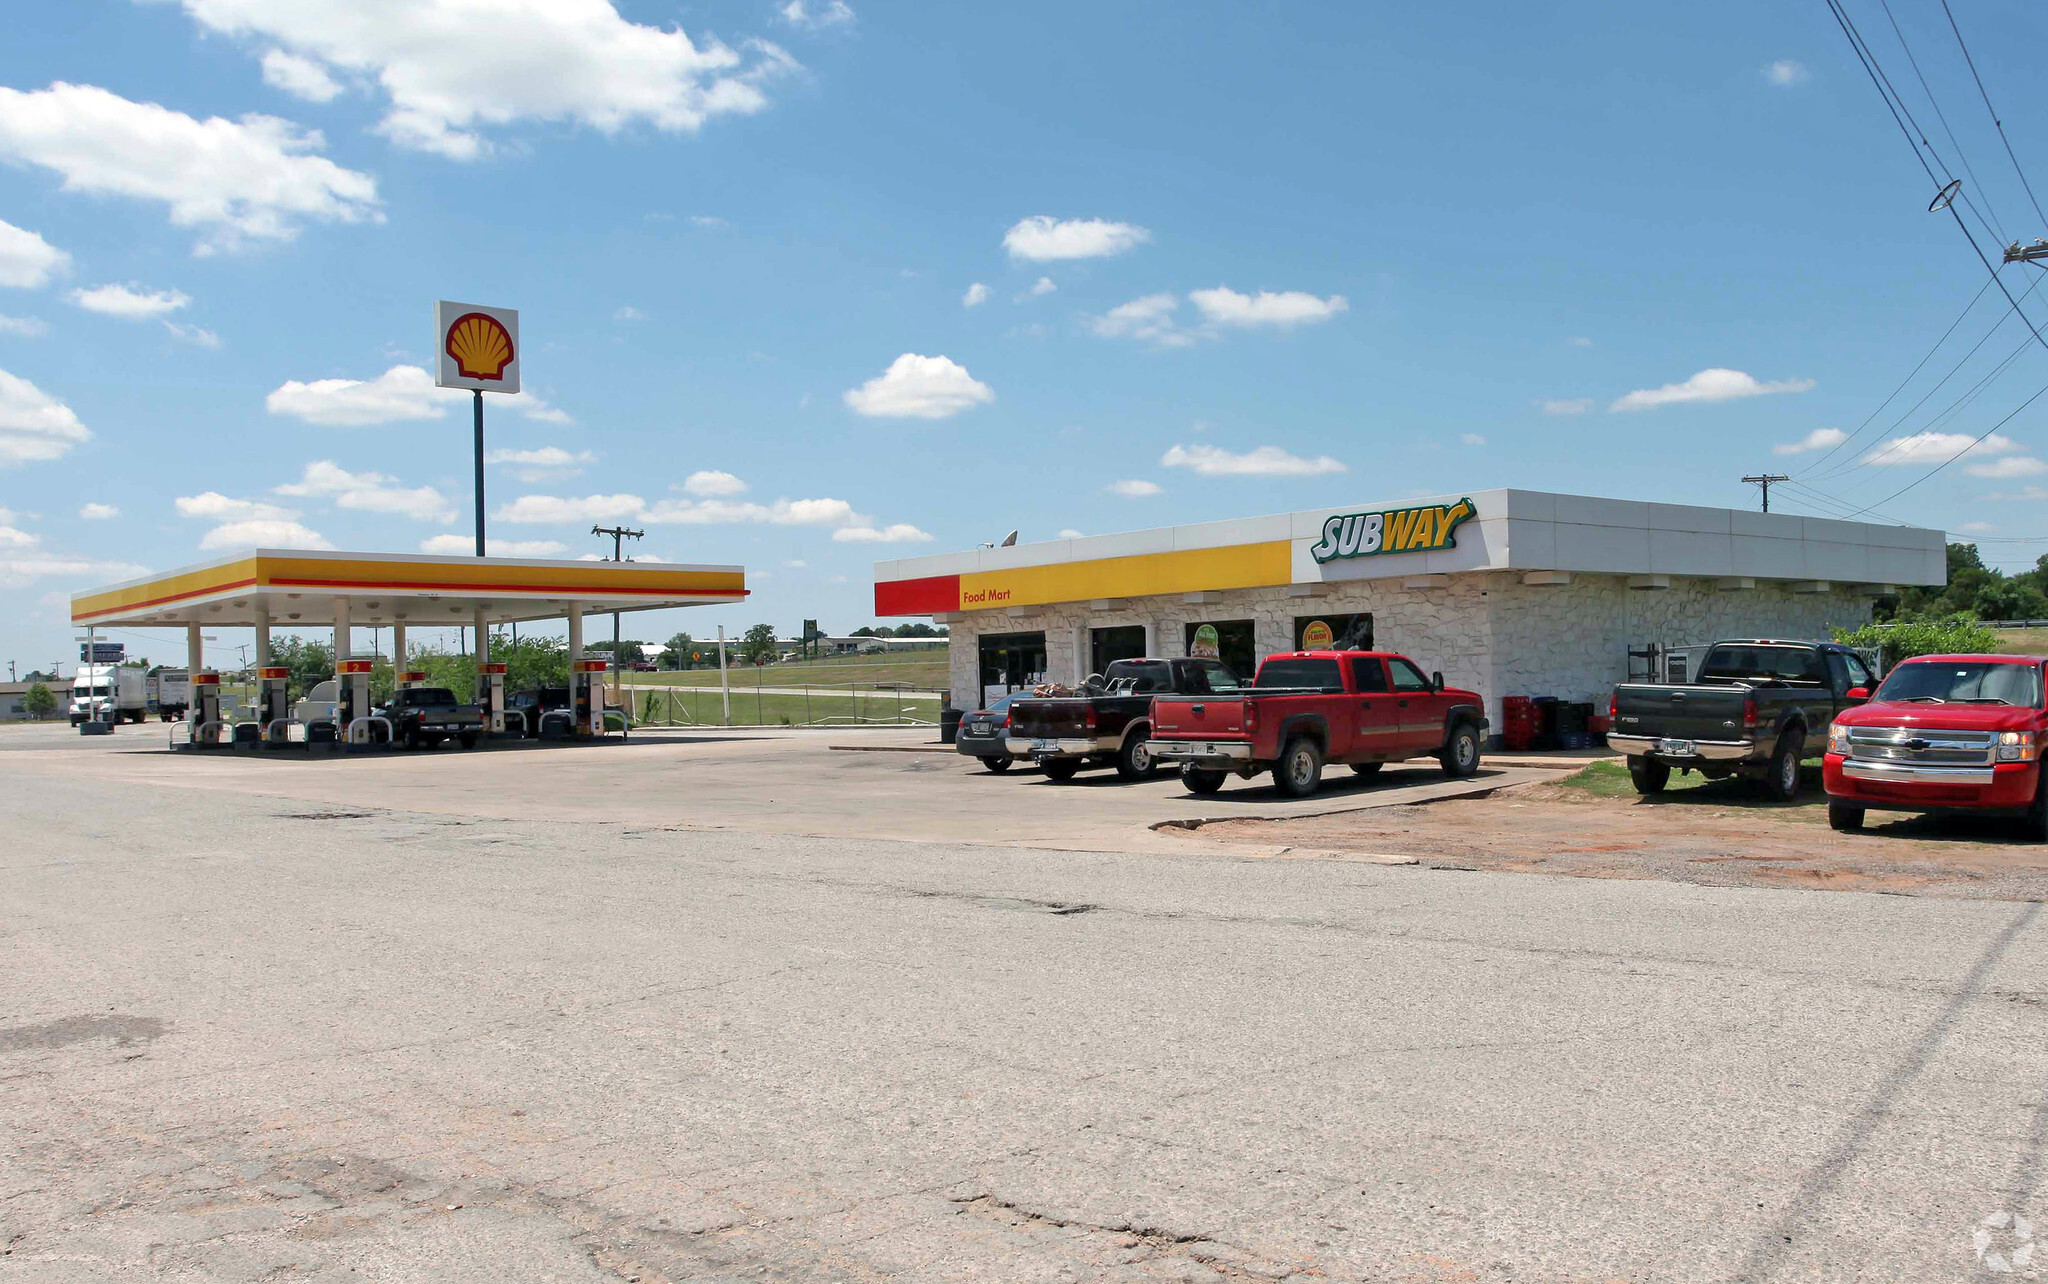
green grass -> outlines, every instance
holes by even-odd
[[[1558,782],[1563,787],[1580,790],[1597,797],[1633,797],[1637,795],[1627,767],[1620,763],[1602,760]],[[1667,787],[1670,791],[1696,788],[1708,782],[1696,774],[1684,775],[1674,772]]]
[[[1612,761],[1599,761],[1557,782],[1562,787],[1577,790],[1594,797],[1642,801],[1654,805],[1667,801],[1692,806],[1724,806],[1770,809],[1805,815],[1814,814],[1827,801],[1818,760],[1809,759],[1802,765],[1802,785],[1798,799],[1791,803],[1781,803],[1769,797],[1759,782],[1738,776],[1712,782],[1696,772],[1686,773],[1673,769],[1663,795],[1639,796],[1625,764]]]
[[[897,699],[892,692],[814,692],[810,696],[759,694],[750,689],[734,688],[731,697],[732,725],[806,725],[835,720],[843,723],[885,721],[909,718],[936,723],[939,704],[932,700]],[[718,689],[689,688],[671,691],[629,692],[636,725],[722,725],[724,717]]]
[[[886,684],[941,690],[949,686],[949,664],[946,651],[831,657],[814,660],[756,666],[738,664],[736,656],[729,652],[733,689],[757,685],[790,687],[812,685],[836,686]],[[715,667],[672,672],[626,673],[627,685],[719,687],[719,673]]]

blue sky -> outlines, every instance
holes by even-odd
[[[637,621],[634,636],[815,617],[836,631],[871,621],[871,562],[1024,533],[1026,540],[1503,485],[1735,506],[1755,503],[1744,472],[1800,474],[1776,506],[1832,515],[1920,482],[1880,512],[1982,538],[1988,561],[2030,564],[2042,533],[2041,402],[1934,476],[1929,472],[2041,387],[2048,351],[2026,350],[1950,418],[1936,414],[2026,338],[2013,318],[1916,414],[1894,423],[2007,309],[1990,289],[1902,397],[1846,444],[1987,281],[1823,5],[1033,6],[563,0],[536,17],[506,0],[82,0],[12,13],[0,69],[0,653],[28,665],[72,654],[67,595],[134,571],[193,563],[252,540],[406,552],[467,539],[471,499],[466,408],[423,387],[437,296],[520,308],[527,398],[490,403],[492,546],[596,552],[592,520],[647,524],[646,555],[748,565],[757,595],[746,607]],[[2005,155],[1937,4],[1892,6],[2003,236],[2048,235]],[[1956,14],[2028,177],[2048,194],[2036,10],[1963,0]],[[1881,8],[1848,9],[1929,130],[1936,126]]]

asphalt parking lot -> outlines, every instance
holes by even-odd
[[[1134,818],[1177,806],[1175,785],[1056,787],[909,753],[846,753],[776,735],[727,743],[305,762],[177,757],[28,731],[0,734],[7,779],[0,967],[0,1276],[30,1280],[174,1279],[435,1280],[1917,1280],[1971,1278],[1984,1217],[2048,1214],[2048,961],[2039,904],[1712,887],[1259,857],[1165,840]],[[986,822],[1004,841],[956,836]],[[1096,846],[1057,846],[1069,827]]]

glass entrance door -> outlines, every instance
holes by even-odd
[[[983,635],[978,639],[980,679],[983,709],[1010,692],[1030,688],[1045,680],[1046,650],[1045,633],[1041,632]]]

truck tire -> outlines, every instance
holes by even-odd
[[[459,734],[459,741],[462,748],[468,750],[475,748],[478,742],[478,732],[464,732]]]
[[[1630,756],[1628,760],[1628,770],[1636,791],[1644,796],[1660,794],[1666,789],[1672,771],[1668,764],[1642,756]]]
[[[2024,836],[2027,841],[2039,843],[2048,841],[2048,772],[2043,772],[2033,801],[2029,807],[2024,822]]]
[[[1147,736],[1135,731],[1126,735],[1117,755],[1115,765],[1119,777],[1126,781],[1133,782],[1151,778],[1156,773],[1156,764],[1150,752]]]
[[[1774,800],[1787,802],[1796,800],[1800,791],[1800,768],[1805,736],[1803,727],[1791,726],[1781,732],[1764,781],[1766,792]]]
[[[1220,770],[1200,768],[1191,762],[1181,765],[1179,775],[1183,786],[1196,795],[1207,796],[1217,793],[1227,779],[1226,773]]]
[[[1828,821],[1831,829],[1842,832],[1852,832],[1862,830],[1865,821],[1866,811],[1864,807],[1839,799],[1830,799],[1828,806]]]
[[[1275,785],[1279,792],[1290,798],[1302,798],[1313,794],[1319,787],[1323,763],[1322,751],[1314,741],[1304,736],[1296,736],[1288,741],[1272,769]]]
[[[1064,783],[1071,780],[1077,773],[1081,764],[1078,759],[1068,758],[1052,758],[1044,761],[1040,764],[1043,772],[1051,781]]]
[[[410,726],[405,728],[402,734],[402,742],[404,747],[409,750],[417,750],[422,747],[423,739],[419,730],[416,726]]]
[[[1481,747],[1477,729],[1469,722],[1461,722],[1454,726],[1439,758],[1444,775],[1454,778],[1469,778],[1478,772],[1481,756]]]
[[[1384,762],[1351,763],[1351,770],[1359,777],[1369,779],[1378,775],[1384,766]]]
[[[982,763],[986,770],[995,773],[1003,773],[1010,769],[1014,762],[1013,758],[1006,754],[986,757],[982,759]]]

